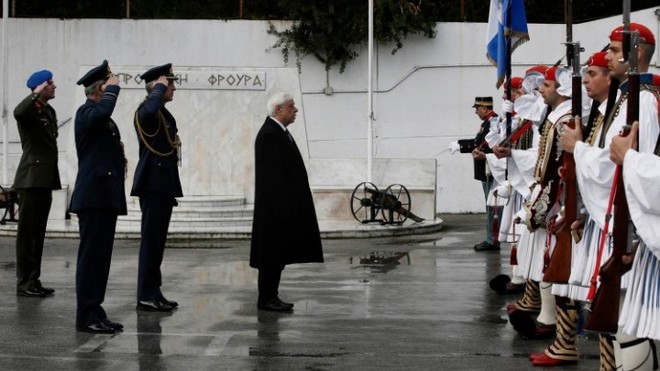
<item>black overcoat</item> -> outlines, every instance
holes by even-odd
[[[323,262],[321,240],[310,186],[302,157],[295,143],[291,142],[279,124],[270,118],[266,118],[265,122],[257,135],[255,143],[255,200],[250,259],[250,266],[256,268],[280,267],[288,264],[299,263]]]

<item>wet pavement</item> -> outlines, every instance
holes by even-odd
[[[14,237],[0,237],[0,288],[3,299],[0,303],[0,369],[7,370],[423,370],[532,370],[527,354],[540,351],[549,344],[550,340],[522,340],[508,324],[505,307],[516,296],[500,296],[488,288],[488,280],[499,273],[510,274],[508,248],[500,252],[474,253],[472,246],[483,239],[485,215],[440,215],[445,220],[441,231],[433,234],[373,239],[324,240],[325,264],[290,265],[284,270],[279,297],[295,304],[294,312],[285,314],[258,311],[256,307],[256,271],[248,266],[249,241],[225,241],[220,248],[197,247],[166,250],[163,268],[165,296],[180,303],[180,308],[170,315],[137,312],[135,306],[138,240],[116,240],[104,309],[110,318],[125,324],[125,331],[112,335],[95,335],[75,332],[75,265],[78,241],[74,239],[47,239],[42,266],[42,283],[57,290],[54,296],[43,299],[16,297],[15,292]],[[578,341],[581,357],[577,365],[559,368],[565,370],[598,370],[598,346],[594,336],[581,336]]]

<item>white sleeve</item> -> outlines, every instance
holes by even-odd
[[[656,256],[660,257],[660,157],[647,153],[641,153],[631,150],[626,153],[624,160],[623,177],[630,214],[638,233],[642,239]]]
[[[577,142],[574,151],[574,156],[576,168],[576,177],[582,200],[584,205],[591,217],[601,230],[604,228],[606,213],[613,179],[616,166],[609,158],[609,144],[604,148],[592,147],[582,142]]]

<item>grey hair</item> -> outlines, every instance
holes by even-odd
[[[86,87],[85,90],[85,95],[87,96],[91,96],[95,95],[97,90],[99,86],[103,85],[106,82],[103,80],[99,80]]]
[[[267,104],[267,112],[269,116],[274,116],[276,112],[276,108],[283,105],[288,102],[294,100],[292,95],[288,93],[279,92],[271,96]]]

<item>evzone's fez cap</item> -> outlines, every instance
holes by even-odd
[[[522,79],[522,77],[514,76],[512,76],[510,82],[508,79],[506,82],[504,86],[507,87],[510,85],[511,89],[518,89],[522,88],[523,77]]]
[[[650,29],[643,25],[638,23],[630,23],[630,31],[635,31],[639,32],[639,42],[651,45],[655,45],[655,39],[653,34]],[[623,41],[623,33],[624,29],[623,25],[616,27],[611,33],[610,38],[611,41]]]
[[[608,66],[607,60],[605,58],[607,54],[607,52],[596,52],[588,59],[587,64],[589,66],[595,66],[600,67],[607,68]]]
[[[144,81],[146,83],[156,80],[161,76],[165,76],[168,80],[175,81],[179,79],[173,74],[172,68],[172,64],[168,63],[160,66],[154,67],[141,74],[141,77]]]
[[[77,85],[83,85],[84,87],[88,87],[94,83],[101,80],[106,81],[112,74],[107,60],[104,60],[102,64],[94,68],[89,71],[82,77],[77,81]]]
[[[475,108],[480,106],[487,107],[493,107],[493,98],[491,97],[475,97],[475,101],[472,107]]]

